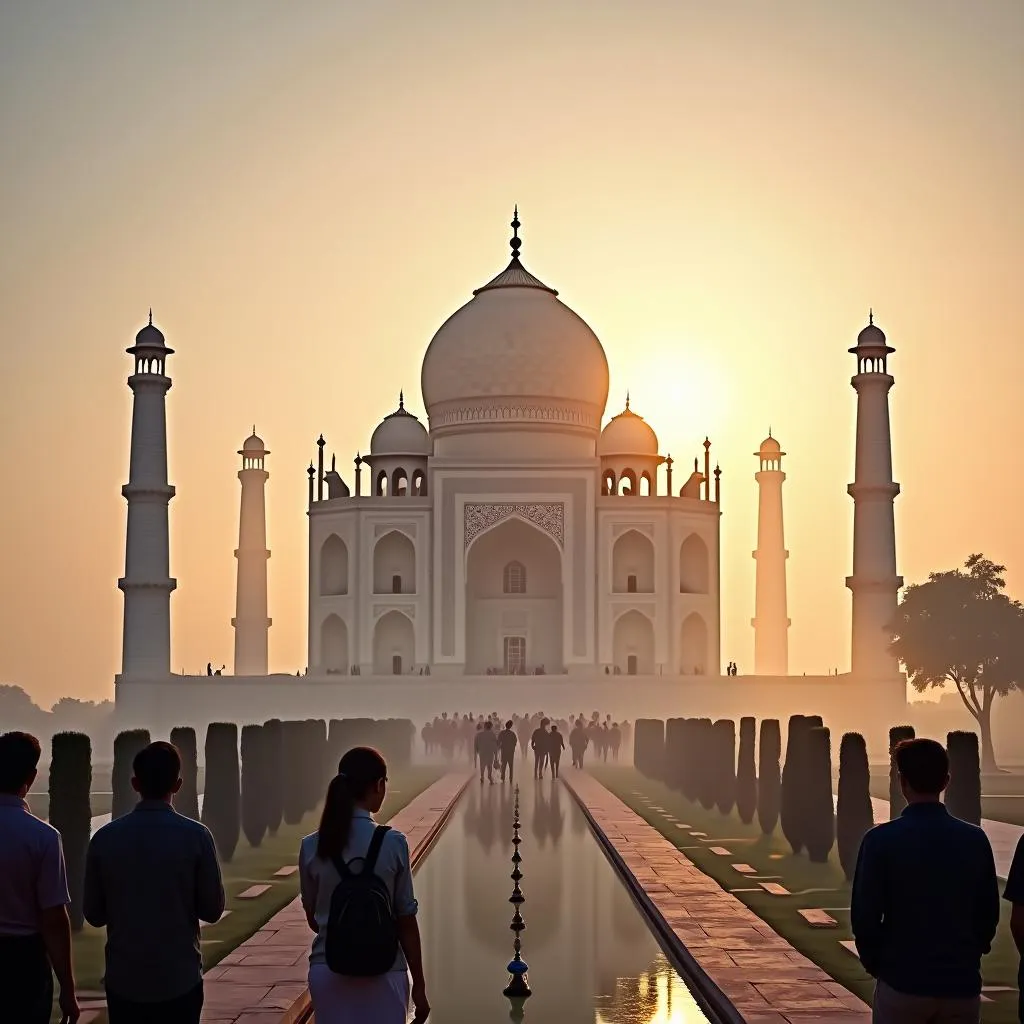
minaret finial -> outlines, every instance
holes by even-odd
[[[152,308],[150,307],[149,311],[148,320],[148,325],[152,327],[153,316],[152,312]]]
[[[404,389],[400,391],[400,397],[399,410],[404,412]]]
[[[768,434],[768,438],[771,439],[773,438],[772,432],[772,428],[770,425]]]
[[[252,435],[256,436],[255,424],[253,423],[252,431]]]
[[[630,393],[627,388],[625,406],[626,411],[630,411]]]
[[[869,325],[873,325],[873,308],[869,308]]]
[[[512,250],[512,257],[513,261],[517,261],[519,257],[519,252],[522,243],[518,235],[518,230],[521,225],[518,216],[518,208],[516,203],[514,210],[514,216],[511,225],[513,229],[513,236],[510,241],[510,245]]]

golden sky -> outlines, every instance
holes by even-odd
[[[21,684],[46,705],[62,695],[108,698],[120,659],[125,508],[130,410],[128,347],[150,307],[173,349],[169,403],[171,504],[174,669],[231,663],[240,444],[254,422],[267,444],[272,669],[292,671],[305,663],[306,467],[322,430],[348,478],[353,457],[404,387],[409,407],[420,415],[419,360],[437,326],[506,263],[512,203],[521,210],[524,261],[596,330],[612,366],[608,415],[621,411],[625,391],[684,467],[709,433],[723,469],[723,658],[751,670],[757,446],[770,425],[784,446],[792,672],[848,668],[852,504],[845,492],[853,467],[852,343],[871,306],[894,347],[892,404],[899,568],[909,583],[978,551],[1008,564],[1011,589],[1024,597],[1020,463],[1024,238],[1024,8],[1018,0],[781,1],[591,0],[304,2],[62,3],[5,5],[0,13],[0,174],[4,196],[0,258],[0,681]]]

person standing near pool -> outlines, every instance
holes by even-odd
[[[541,720],[540,724],[533,733],[531,739],[531,747],[534,753],[535,763],[534,778],[543,778],[544,767],[548,758],[548,734],[547,730],[550,720],[546,717]]]
[[[1018,1013],[1020,1021],[1024,1024],[1024,835],[1018,841],[1008,875],[1004,892],[1004,899],[1012,905],[1010,921],[1010,928],[1021,962],[1018,969]]]
[[[341,757],[338,773],[329,785],[318,831],[302,839],[299,856],[300,894],[308,925],[315,934],[309,959],[309,987],[317,1024],[406,1024],[410,990],[418,1021],[425,1021],[429,1013],[408,842],[403,833],[377,824],[373,817],[381,808],[387,791],[387,766],[381,754],[372,748],[356,747]],[[378,922],[372,933],[366,931],[372,918]],[[368,903],[380,914],[365,914]]]
[[[547,735],[548,754],[550,762],[553,779],[559,777],[559,769],[561,754],[565,747],[565,741],[556,724],[552,724],[550,732]]]
[[[513,721],[509,720],[498,736],[498,744],[500,759],[500,769],[501,781],[504,783],[507,770],[510,782],[514,781],[514,757],[518,739],[513,728]]]

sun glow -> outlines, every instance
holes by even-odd
[[[608,1005],[598,1008],[595,1013],[595,1024],[696,1024],[706,1022],[706,1017],[682,979],[663,956],[659,955],[649,971],[636,978],[619,980],[614,997],[608,1000]]]

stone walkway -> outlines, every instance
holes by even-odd
[[[308,955],[312,936],[297,897],[251,937],[226,956],[204,975],[205,998],[202,1020],[205,1024],[281,1024],[282,1020],[293,1021],[301,1019],[308,1004],[306,985]],[[429,846],[437,829],[469,780],[465,773],[452,773],[441,777],[387,822],[407,835],[414,866]]]
[[[1006,879],[1017,844],[1024,833],[1024,827],[990,819],[982,818],[981,825],[989,839],[992,846],[998,877]],[[890,805],[888,800],[872,798],[873,817],[876,824],[890,820]]]
[[[863,1024],[870,1020],[871,1008],[800,953],[736,898],[700,870],[670,842],[595,779],[584,772],[567,770],[563,779],[616,850],[669,929],[749,1024],[807,1024],[826,1021],[830,1024]]]

